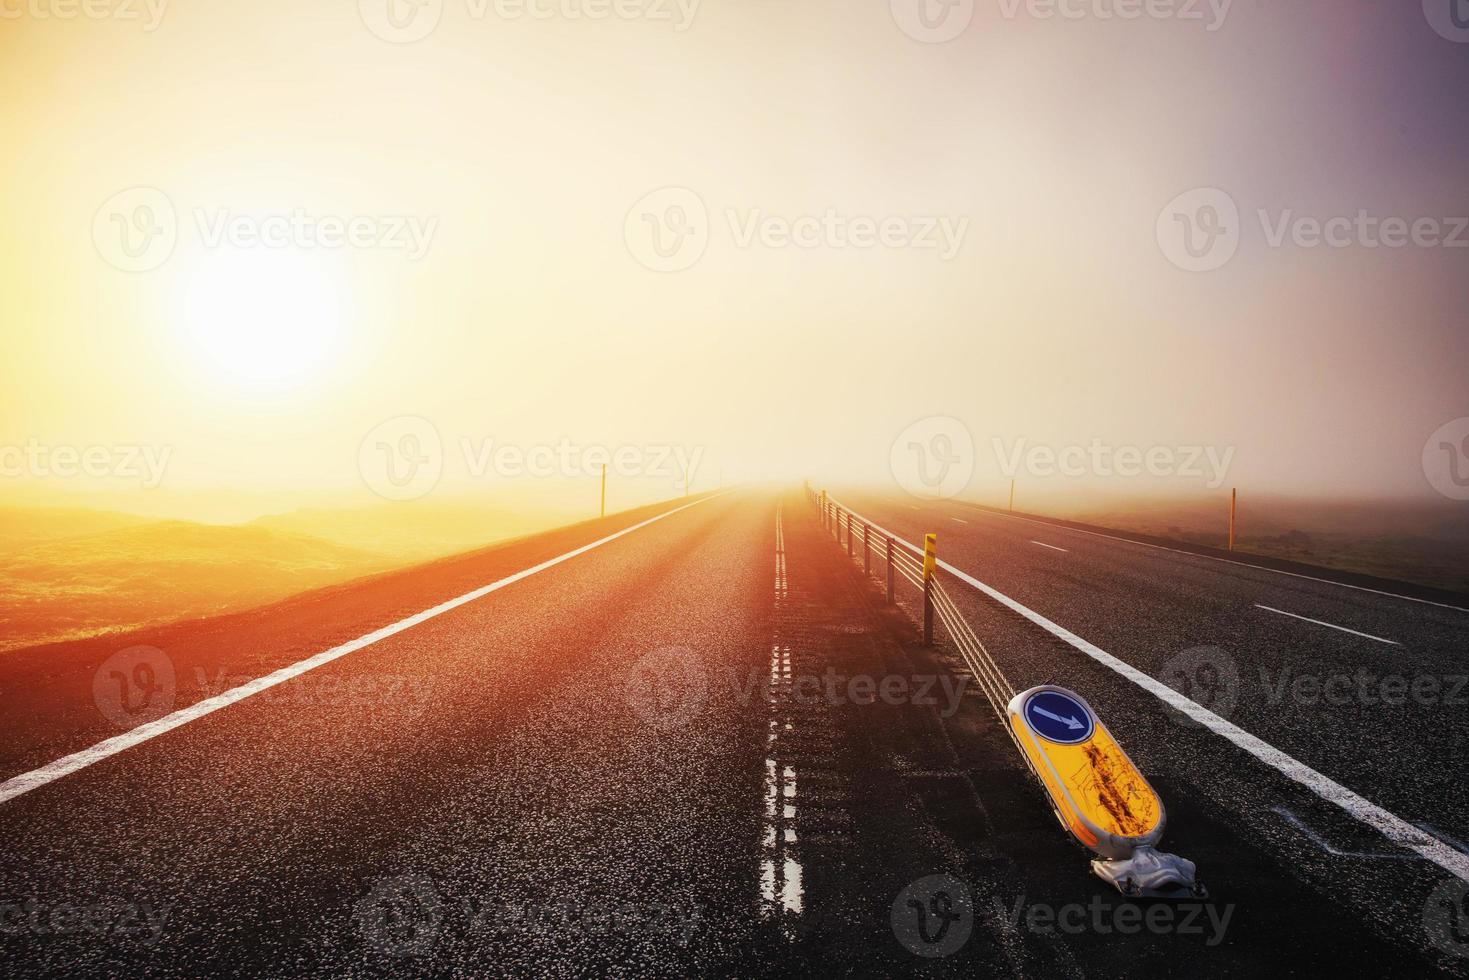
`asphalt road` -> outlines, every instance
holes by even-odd
[[[985,701],[946,650],[919,647],[910,615],[891,607],[824,534],[801,495],[742,491],[615,516],[234,616],[6,655],[0,663],[0,965],[6,975],[1062,976],[1312,974],[1323,971],[1412,976],[1469,963],[1424,935],[1428,892],[1444,878],[1416,861],[1331,855],[1271,806],[1335,844],[1387,851],[1344,817],[1203,731],[1187,727],[992,603],[963,601],[1013,681],[1054,680],[1083,689],[1164,795],[1172,817],[1166,845],[1198,861],[1212,898],[1159,912],[1123,899],[1088,873],[1085,853],[1067,842]],[[305,661],[316,665],[231,704],[225,692]],[[114,746],[61,773],[54,763],[98,744]],[[899,694],[864,698],[848,682],[861,677]],[[184,720],[153,735],[155,718]]]
[[[1124,540],[957,502],[837,490],[840,502],[911,542],[936,531],[940,558],[1102,650],[1185,695],[1247,732],[1460,852],[1469,836],[1469,790],[1463,777],[1469,760],[1469,611]],[[1275,854],[1282,872],[1310,882],[1383,936],[1457,968],[1456,956],[1441,957],[1423,923],[1437,887],[1454,888],[1455,876],[1386,841],[1380,834],[1213,732],[1179,715],[1141,687],[950,575],[949,591],[1018,690],[1045,682],[1071,687],[1086,695],[1162,793],[1174,816],[1169,839],[1181,853],[1188,828],[1175,816],[1180,803],[1224,814]],[[1469,917],[1460,906],[1460,918],[1469,938]]]
[[[680,973],[735,961],[735,941],[755,926],[764,720],[720,686],[698,700],[699,725],[666,725],[657,683],[641,688],[627,677],[641,661],[663,669],[693,659],[705,669],[764,670],[769,642],[772,507],[745,507],[726,496],[688,509],[0,805],[0,879],[11,910],[0,945],[5,974],[152,972],[160,975],[370,973]],[[157,638],[189,689],[178,702],[198,700],[194,676],[254,676],[292,655],[265,654],[258,641],[317,629],[323,602],[335,611],[334,637],[391,622],[401,606],[372,612],[353,588],[262,613],[232,633],[207,623]],[[600,536],[589,526],[399,579],[393,595],[426,576],[435,602]],[[90,720],[69,731],[68,716],[102,714],[80,697],[69,711],[63,679],[30,699],[30,711],[52,711],[44,736],[6,749],[11,772],[37,758],[37,745],[86,742]],[[87,913],[109,924],[100,935],[71,921]],[[7,726],[24,727],[27,708],[7,712]]]

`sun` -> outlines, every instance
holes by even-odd
[[[201,256],[184,285],[179,315],[182,338],[198,366],[219,377],[253,390],[279,390],[299,387],[321,374],[338,354],[344,328],[340,277],[327,259],[297,250],[260,248],[227,250]]]

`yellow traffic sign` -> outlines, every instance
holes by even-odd
[[[1083,698],[1065,689],[1044,684],[1016,695],[1008,704],[1007,716],[1031,765],[1043,783],[1064,826],[1077,840],[1108,859],[1126,859],[1140,846],[1156,844],[1162,834],[1166,817],[1160,798]]]

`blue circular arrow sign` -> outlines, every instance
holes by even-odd
[[[1094,721],[1090,713],[1080,701],[1069,695],[1056,691],[1041,691],[1031,696],[1026,702],[1023,714],[1028,725],[1036,733],[1047,740],[1062,744],[1078,744],[1090,738],[1094,730]]]

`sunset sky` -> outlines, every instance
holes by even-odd
[[[573,0],[541,3],[546,18],[447,0],[435,29],[412,44],[385,40],[374,3],[182,2],[142,20],[39,17],[49,0],[7,4],[0,25],[0,324],[0,446],[169,447],[166,475],[145,493],[136,479],[6,475],[0,501],[47,496],[212,520],[238,520],[320,499],[375,500],[360,471],[364,439],[391,418],[426,418],[444,442],[441,494],[477,490],[462,445],[678,446],[701,454],[694,490],[763,477],[886,479],[890,444],[913,421],[937,414],[962,419],[978,445],[974,494],[1001,484],[991,443],[1234,446],[1230,481],[1260,491],[1318,495],[1434,497],[1420,462],[1429,433],[1469,411],[1469,247],[1272,246],[1268,230],[1282,215],[1450,220],[1469,213],[1469,46],[1439,35],[1417,1],[1236,0],[1213,31],[1209,20],[1099,18],[1110,2],[1074,4],[1080,19],[1034,17],[1023,3],[976,2],[967,28],[940,44],[905,34],[903,3],[627,2],[638,18],[575,19]],[[1220,188],[1240,211],[1238,253],[1212,272],[1180,269],[1159,245],[1160,212],[1193,188]],[[133,187],[159,191],[175,211],[176,244],[154,269],[120,269],[110,201]],[[661,272],[640,234],[639,202],[668,187],[705,207],[703,252],[688,267]],[[225,222],[296,214],[315,224],[365,219],[356,245],[292,238],[284,248],[230,239]],[[781,242],[780,223],[831,214],[842,229],[809,247]],[[833,239],[888,220],[904,246]],[[674,479],[639,477],[646,499],[683,492]]]

